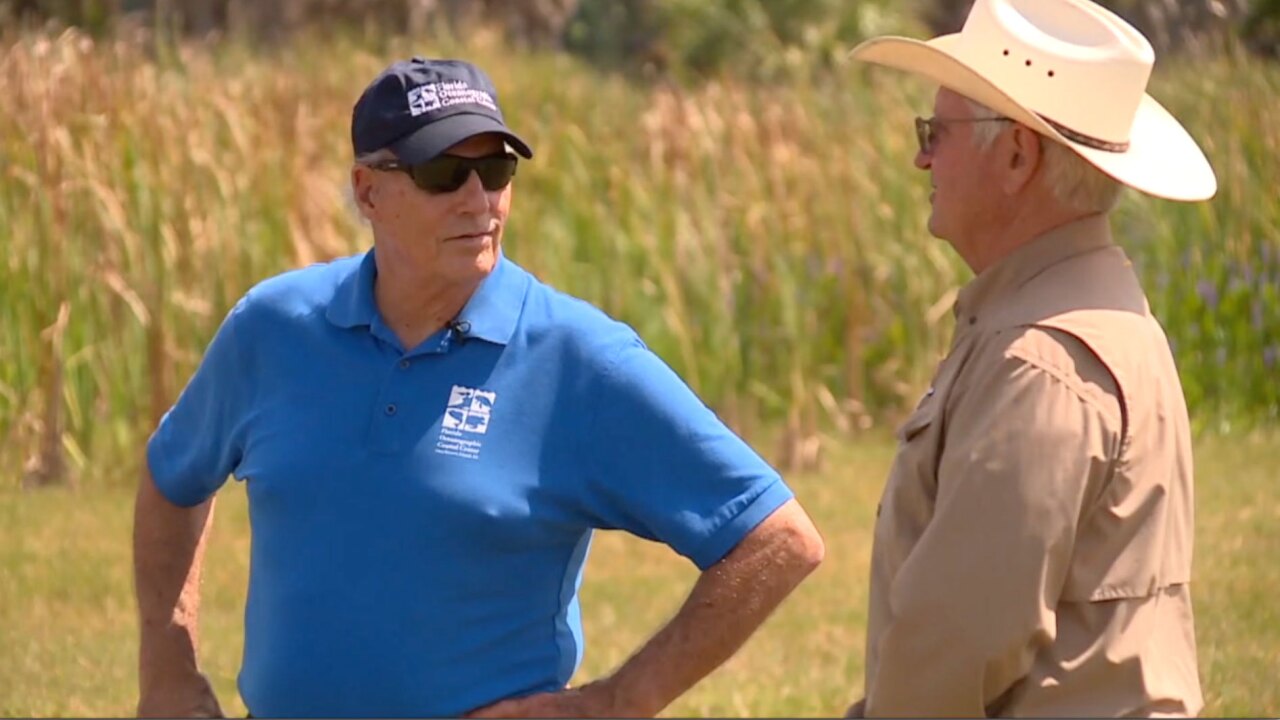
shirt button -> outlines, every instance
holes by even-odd
[[[408,370],[411,364],[408,359],[404,359],[399,362],[399,368],[403,370]]]
[[[397,413],[397,408],[395,404],[388,404],[385,408],[385,414],[389,416],[393,416]]]

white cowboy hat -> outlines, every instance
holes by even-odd
[[[1205,200],[1216,194],[1216,176],[1200,148],[1178,121],[1145,91],[1154,61],[1154,51],[1145,37],[1121,18],[1088,0],[976,0],[961,31],[924,42],[904,37],[879,37],[864,42],[850,51],[851,58],[917,73],[1071,148],[1090,163],[1122,183],[1154,196],[1183,201]]]

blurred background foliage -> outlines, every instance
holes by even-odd
[[[0,17],[28,24],[52,23],[75,26],[97,34],[106,33],[122,21],[164,26],[189,36],[207,37],[211,34],[248,33],[271,43],[305,29],[361,28],[370,32],[417,34],[441,26],[462,34],[478,24],[499,28],[509,41],[527,46],[563,48],[602,66],[650,74],[701,77],[726,73],[768,78],[788,69],[810,69],[846,51],[852,43],[870,35],[910,30],[922,25],[933,34],[958,30],[972,0],[218,0],[0,0]],[[1100,0],[1144,32],[1161,55],[1171,52],[1213,52],[1236,48],[1273,57],[1280,51],[1280,0]]]

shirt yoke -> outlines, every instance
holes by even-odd
[[[1113,424],[1113,430],[1119,431],[1122,420],[1121,395],[1116,379],[1099,357],[1080,339],[1065,331],[1049,327],[1027,326],[1003,331],[1015,333],[1013,339],[1006,344],[1003,351],[1005,357],[1019,360],[1037,368],[1060,381],[1084,403],[1094,408]]]

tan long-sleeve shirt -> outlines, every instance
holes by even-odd
[[[1193,533],[1192,457],[1186,407],[1170,349],[1123,251],[1113,244],[1105,216],[1093,216],[1056,229],[1019,250],[977,277],[959,294],[956,337],[930,388],[899,432],[900,447],[878,511],[872,561],[865,706],[867,716],[1117,716],[1194,715],[1202,709],[1189,590]]]

